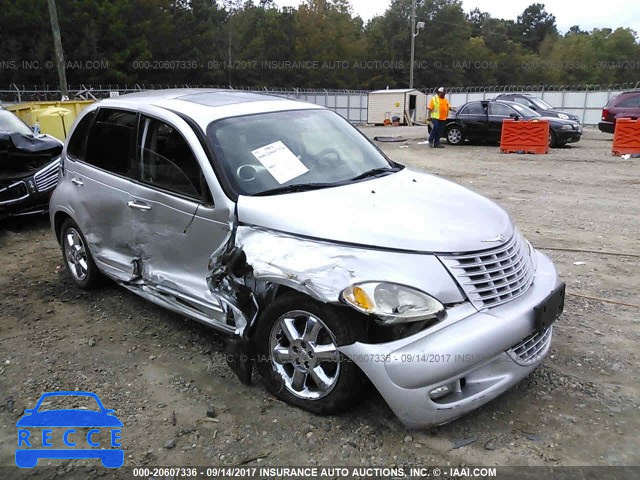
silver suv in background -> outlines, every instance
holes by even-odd
[[[520,381],[542,362],[550,347],[554,322],[563,309],[564,289],[549,258],[534,249],[517,230],[507,213],[493,202],[458,185],[392,161],[341,116],[317,106],[270,96],[210,90],[168,90],[103,100],[82,112],[64,149],[60,181],[50,203],[51,222],[72,279],[79,287],[92,288],[106,276],[138,295],[228,335],[231,366],[243,382],[250,382],[252,368],[256,366],[267,387],[280,399],[319,414],[345,409],[361,398],[364,380],[367,376],[402,421],[413,428],[445,423],[486,403]]]

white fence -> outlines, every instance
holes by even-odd
[[[623,91],[639,90],[640,81],[634,85],[591,86],[578,86],[579,90],[554,86],[462,87],[448,88],[451,105],[459,106],[469,101],[491,99],[502,93],[528,93],[542,98],[556,108],[578,115],[583,124],[594,125],[598,123],[601,117],[601,111],[610,99]],[[239,90],[270,94],[312,103],[332,109],[354,124],[367,123],[368,91],[356,90],[331,90],[255,88],[247,88]],[[132,86],[104,85],[85,87],[83,84],[80,88],[70,89],[70,96],[78,98],[100,98],[109,97],[111,92],[118,92],[124,94],[143,90],[182,87],[213,87],[201,85],[138,85]],[[0,101],[11,103],[60,99],[60,91],[46,87],[29,87],[13,85],[8,89],[0,91]],[[430,96],[434,90],[430,89],[426,93]]]
[[[330,90],[290,89],[262,89],[248,88],[235,90],[275,95],[311,103],[332,109],[354,124],[366,123],[368,106],[368,92],[361,90]],[[79,88],[69,88],[69,98],[95,99],[108,98],[116,91],[120,95],[146,90],[176,88],[220,88],[207,85],[137,85],[133,86],[111,85],[85,86],[83,85]],[[14,103],[53,100],[60,100],[61,96],[60,90],[43,87],[30,87],[12,85],[10,89],[0,90],[0,102]]]

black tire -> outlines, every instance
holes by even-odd
[[[306,329],[300,327],[310,320],[305,316],[308,314],[320,320],[323,325],[314,344],[301,344],[309,352],[319,345],[327,345],[335,340],[337,346],[347,345],[362,339],[362,327],[358,318],[349,319],[344,316],[339,308],[317,302],[306,296],[296,293],[289,293],[275,299],[264,311],[261,316],[253,338],[257,354],[257,367],[268,389],[277,397],[287,403],[320,415],[336,413],[351,407],[361,399],[361,392],[365,383],[364,376],[358,366],[343,355],[339,353],[333,355],[333,360],[320,362],[316,358],[317,368],[321,368],[326,378],[335,378],[333,386],[319,398],[304,398],[305,392],[298,390],[298,395],[293,393],[294,387],[292,379],[297,369],[293,366],[294,361],[300,361],[300,354],[306,359],[314,359],[312,355],[293,353],[296,346],[284,333],[281,328],[283,317],[292,319],[295,328]],[[283,348],[296,359],[289,362],[276,362],[271,342],[276,342],[274,346],[289,344]],[[320,384],[316,384],[312,373],[307,374],[300,372],[304,377],[303,386],[310,391],[323,389]],[[298,345],[299,351],[303,349]]]
[[[61,230],[60,243],[62,250],[63,260],[73,282],[79,287],[83,289],[91,289],[100,285],[103,279],[102,275],[98,269],[87,246],[86,240],[77,224],[69,218],[64,221]],[[78,266],[82,261],[84,260],[86,267],[83,272],[78,271]],[[73,241],[78,243],[73,246],[70,245],[69,237],[76,237]]]
[[[555,148],[559,146],[557,141],[557,137],[554,131],[552,130],[550,130],[549,141],[549,145],[551,148]]]
[[[449,126],[446,130],[446,138],[448,143],[452,145],[461,145],[464,141],[464,133],[462,129],[459,125],[453,125]]]

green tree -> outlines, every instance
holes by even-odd
[[[535,3],[526,8],[522,14],[518,16],[517,23],[518,31],[521,37],[521,42],[527,48],[537,53],[542,42],[547,35],[558,35],[555,16],[547,12],[543,4]]]

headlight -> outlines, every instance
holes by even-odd
[[[436,318],[444,312],[444,306],[437,300],[425,293],[410,287],[386,282],[368,282],[351,286],[342,291],[341,296],[342,300],[360,312],[377,316],[382,324],[390,324],[414,322]]]
[[[563,130],[572,130],[573,128],[573,126],[569,124],[570,125],[564,125],[560,128]]]
[[[561,113],[559,113],[558,116],[558,118],[566,120],[570,119],[569,118],[569,116],[565,114]]]

